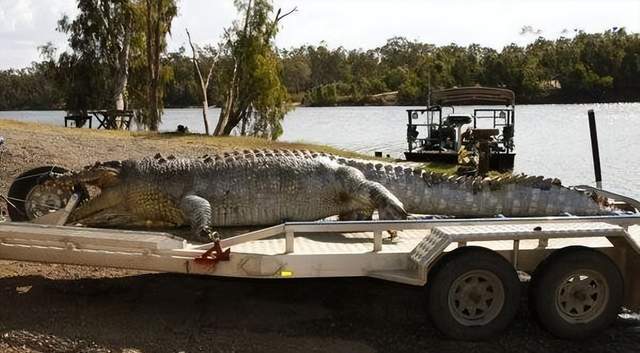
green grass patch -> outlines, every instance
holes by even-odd
[[[421,166],[420,168],[426,171],[434,172],[449,175],[455,175],[458,167],[458,165],[456,164],[441,163],[433,162],[429,162],[431,163],[426,163]]]

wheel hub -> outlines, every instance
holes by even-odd
[[[25,199],[25,209],[27,216],[30,220],[37,218],[62,208],[67,204],[72,194],[72,189],[53,185],[37,185],[30,191]]]
[[[571,323],[583,323],[592,321],[602,313],[608,300],[609,292],[608,284],[603,275],[598,272],[587,270],[578,270],[568,276],[559,284],[556,294],[556,307],[561,317],[565,320]]]
[[[473,270],[462,275],[455,280],[450,288],[449,295],[449,308],[455,320],[466,326],[477,326],[484,325],[496,318],[504,305],[505,296],[503,284],[496,275],[488,271],[482,270]]]

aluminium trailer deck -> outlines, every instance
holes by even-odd
[[[337,277],[366,276],[414,285],[425,285],[429,267],[442,254],[462,246],[476,245],[492,249],[511,261],[518,270],[529,272],[553,250],[573,245],[581,245],[599,249],[611,256],[619,265],[629,280],[633,279],[637,263],[632,254],[640,252],[640,216],[521,218],[452,220],[353,222],[304,222],[288,223],[225,239],[220,242],[222,248],[231,250],[229,261],[216,262],[198,261],[214,244],[196,245],[167,233],[98,229],[19,223],[0,223],[0,259],[124,268],[152,271],[236,277],[263,278]],[[629,298],[639,302],[632,307],[640,307],[640,289],[629,285]],[[383,232],[390,229],[398,230],[398,237],[392,241],[383,238]]]

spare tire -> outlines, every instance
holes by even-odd
[[[56,166],[44,166],[29,170],[19,175],[10,186],[8,196],[8,211],[11,221],[18,222],[27,222],[32,220],[49,212],[65,207],[69,199],[74,192],[79,189],[82,195],[81,199],[86,198],[87,192],[85,188],[81,186],[77,186],[71,189],[63,189],[52,187],[46,187],[40,183],[41,180],[53,174],[58,174],[67,173],[66,169]]]

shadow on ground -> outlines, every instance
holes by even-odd
[[[474,343],[445,340],[426,319],[423,289],[393,284],[371,279],[273,280],[244,280],[165,274],[147,274],[120,278],[53,280],[37,276],[0,277],[0,348],[16,351],[95,352],[135,349],[146,352],[326,352],[616,352],[636,352],[640,344],[640,322],[620,319],[614,327],[588,341],[571,342],[554,339],[531,321],[525,303],[516,321],[506,333],[487,342]]]

